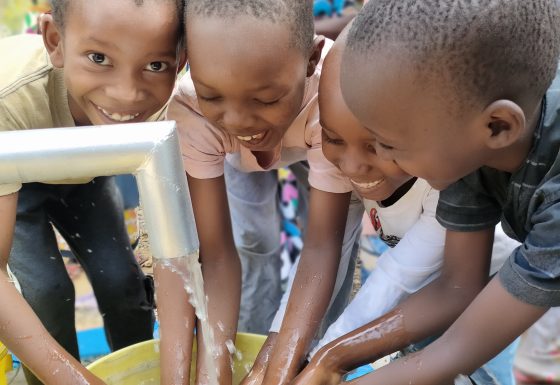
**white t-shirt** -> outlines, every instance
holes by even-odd
[[[434,219],[439,196],[439,192],[430,187],[426,180],[418,179],[407,193],[390,207],[381,207],[374,201],[364,200],[364,205],[374,228],[382,239],[391,247],[379,257],[376,266],[354,298],[339,318],[328,329],[311,354],[313,355],[323,346],[387,313],[408,296],[417,291],[432,281],[439,275],[443,263],[445,239],[445,229]],[[497,271],[518,243],[508,238],[500,229],[496,229],[492,260],[492,272]]]

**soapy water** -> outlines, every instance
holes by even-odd
[[[181,257],[172,259],[166,259],[156,260],[155,263],[177,274],[183,281],[183,286],[187,293],[190,304],[194,307],[196,316],[198,319],[201,330],[204,337],[206,372],[208,384],[213,385],[218,385],[218,371],[215,363],[221,353],[220,349],[216,347],[213,330],[208,321],[208,299],[204,292],[204,287],[201,266],[198,251],[185,257]],[[180,357],[178,359],[185,359]]]

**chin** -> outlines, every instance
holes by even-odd
[[[432,188],[436,189],[434,190],[442,191],[448,188],[454,182],[438,182],[428,181],[428,182]]]
[[[363,193],[365,194],[360,194],[362,197],[363,198],[368,200],[380,202],[385,200],[389,198],[392,194],[393,193],[368,193]]]

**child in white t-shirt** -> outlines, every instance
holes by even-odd
[[[330,342],[351,332],[384,315],[409,295],[417,291],[440,275],[444,261],[445,230],[434,217],[440,193],[425,181],[406,174],[397,164],[380,159],[376,154],[374,136],[358,122],[348,109],[342,97],[339,84],[339,73],[342,42],[337,41],[325,60],[320,82],[319,94],[320,116],[323,129],[323,151],[326,157],[350,178],[355,190],[363,199],[364,205],[375,230],[390,248],[379,257],[375,268],[353,300],[336,322],[331,325],[311,355],[313,358],[305,375],[300,378],[309,380],[317,362],[327,360],[336,361],[336,349],[331,350]],[[492,273],[497,270],[518,244],[497,230],[493,250]],[[476,371],[472,377],[485,384],[513,384],[511,375],[499,377],[486,366]],[[511,365],[510,353],[506,351],[497,358],[501,365]],[[449,290],[448,296],[462,295],[458,290]],[[394,346],[394,352],[407,346]],[[490,376],[494,377],[496,382],[486,382]],[[353,368],[347,366],[343,371]]]

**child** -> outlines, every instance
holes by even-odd
[[[226,341],[235,337],[241,283],[241,274],[236,244],[244,267],[240,322],[268,321],[260,326],[265,333],[270,326],[271,333],[263,351],[271,349],[270,362],[271,367],[287,367],[285,371],[269,370],[266,375],[281,377],[281,381],[293,378],[304,361],[309,346],[330,303],[331,317],[336,317],[345,306],[352,284],[353,260],[356,254],[362,213],[361,203],[356,200],[349,210],[351,186],[322,155],[318,120],[317,93],[323,38],[314,38],[311,0],[233,0],[226,1],[192,0],[187,3],[187,43],[189,54],[190,74],[184,77],[171,104],[168,116],[178,122],[185,168],[187,172],[200,243],[200,252],[209,302],[209,314],[221,358],[218,364],[221,383],[230,383],[229,353],[225,349]],[[275,169],[288,165],[300,165],[303,160],[309,160],[310,206],[303,252],[293,286],[298,293],[290,303],[278,309],[280,297],[280,244],[276,197],[278,181]],[[167,337],[164,332],[162,343],[165,347],[177,340],[186,341],[189,335]],[[309,324],[306,333],[295,335],[301,324]],[[182,369],[177,367],[168,374],[174,379]],[[188,368],[184,367],[181,376],[188,376]],[[189,354],[188,347],[177,354]],[[177,355],[169,353],[171,359]]]
[[[353,181],[355,188],[359,193],[369,214],[374,228],[391,248],[380,256],[373,271],[339,319],[330,326],[312,355],[319,350],[319,354],[309,363],[312,369],[318,361],[337,360],[335,344],[329,343],[385,314],[405,298],[435,279],[442,271],[445,235],[445,230],[436,220],[435,215],[439,192],[430,187],[425,180],[414,178],[403,172],[395,163],[379,159],[375,150],[375,140],[372,134],[360,124],[347,108],[341,94],[339,71],[344,36],[341,36],[330,51],[324,63],[319,90],[319,102],[323,132],[323,151],[326,157]],[[477,370],[473,376],[478,380],[493,377],[492,384],[513,384],[511,369],[512,352],[506,352],[489,364]],[[497,232],[494,243],[491,273],[495,273],[518,243]],[[460,299],[460,292],[450,286],[445,296],[447,303]],[[368,363],[367,359],[341,369],[349,371],[362,363]],[[505,369],[506,375],[492,369],[497,363]],[[444,311],[446,302],[435,303],[439,311]],[[411,350],[405,346],[393,346],[394,350],[401,349]],[[422,342],[411,347],[416,350],[426,342]]]
[[[3,39],[0,43],[2,50],[10,53],[0,71],[0,127],[4,130],[42,128],[134,122],[158,119],[170,96],[184,56],[180,52],[180,38],[182,34],[182,3],[170,0],[165,2],[149,0],[142,3],[129,0],[103,0],[94,2],[82,1],[52,1],[52,14],[41,18],[42,36],[24,35]],[[52,336],[74,357],[79,358],[74,321],[74,289],[63,264],[50,223],[55,225],[71,246],[92,284],[105,324],[110,348],[117,349],[152,337],[153,314],[149,287],[132,253],[122,216],[122,206],[112,177],[100,177],[90,181],[74,180],[51,184],[3,185],[0,189],[2,211],[7,215],[15,215],[17,200],[17,215],[12,249],[9,264],[22,289],[22,293]],[[45,360],[44,351],[38,349],[23,357],[43,381],[61,384],[57,371],[41,371],[35,360]],[[42,344],[22,338],[17,346],[8,346],[15,351]],[[11,325],[27,311],[23,308],[13,314],[6,308],[2,313],[14,320]],[[2,237],[5,260],[11,237]],[[33,336],[37,332],[30,323],[26,333]],[[17,301],[12,290],[9,300]],[[27,381],[38,382],[29,375]],[[2,227],[7,233],[11,227]]]
[[[354,382],[358,384],[449,384],[458,373],[468,373],[501,350],[542,315],[548,307],[560,304],[558,270],[558,151],[560,147],[557,117],[559,82],[551,83],[556,73],[560,43],[559,9],[555,0],[510,0],[439,2],[415,0],[397,2],[371,0],[357,17],[349,33],[341,67],[341,85],[345,101],[359,121],[375,135],[377,155],[398,164],[407,173],[424,178],[434,187],[442,190],[436,217],[447,230],[444,264],[450,266],[467,257],[471,266],[487,265],[494,225],[501,220],[507,234],[522,242],[492,281],[482,291],[442,337],[416,355],[393,363]],[[437,287],[432,283],[410,297],[394,310],[361,331],[371,336],[376,330],[384,336],[366,342],[372,356],[383,353],[391,345],[427,335],[451,315],[423,309],[422,299],[438,297]],[[481,272],[465,280],[461,288],[486,284]],[[352,345],[352,352],[365,348],[359,343]],[[470,269],[462,273],[469,277]]]

